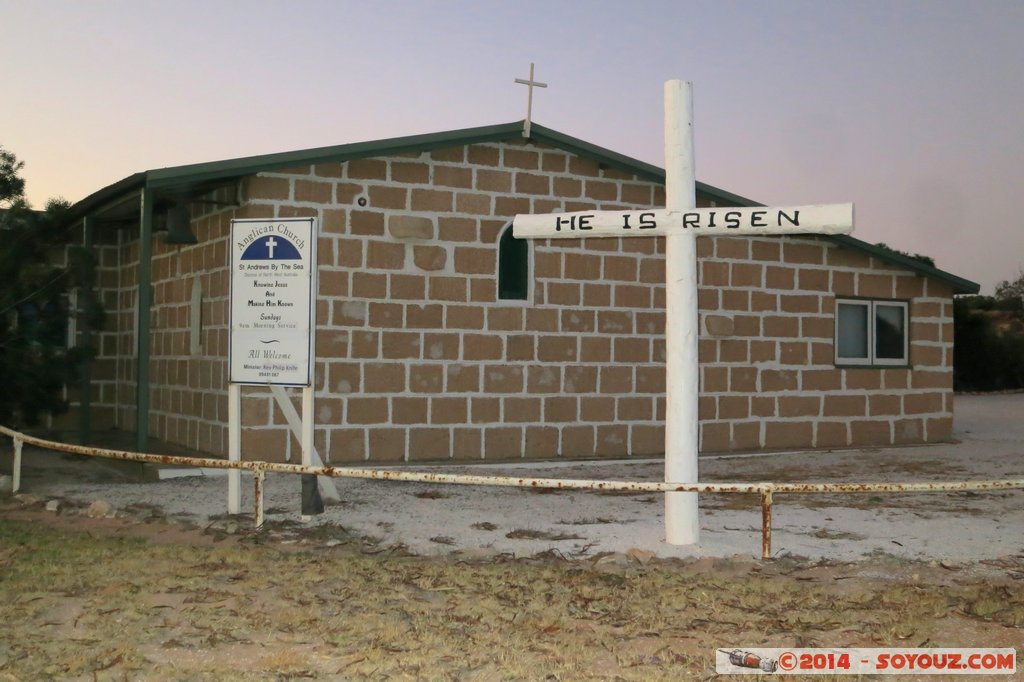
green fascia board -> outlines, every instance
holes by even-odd
[[[531,123],[531,140],[552,146],[577,155],[595,159],[599,162],[626,172],[631,173],[642,179],[665,184],[665,173],[664,169],[567,135],[535,123]],[[732,206],[755,206],[760,205],[754,201],[710,185],[696,181],[696,191]]]
[[[359,159],[427,151],[441,148],[502,141],[522,134],[523,123],[516,122],[506,124],[332,146],[174,167],[147,171],[147,185],[156,189],[184,184],[191,184],[211,180],[241,177],[262,172],[327,162],[341,162]]]
[[[228,180],[262,172],[327,162],[337,162],[483,143],[523,139],[524,120],[511,123],[293,151],[157,169],[134,174],[87,197],[73,206],[76,214],[84,214],[126,191],[139,191],[143,186],[155,189],[190,187],[220,180]],[[531,140],[589,158],[649,181],[665,183],[664,169],[531,122]],[[753,201],[698,181],[695,186],[698,191],[730,205],[759,205]]]
[[[912,270],[924,276],[932,277],[950,284],[954,294],[977,294],[980,290],[979,284],[948,272],[928,265],[918,260],[846,235],[822,235],[822,237],[838,245],[861,251],[872,257]]]
[[[476,144],[523,139],[524,120],[510,123],[293,151],[157,169],[134,174],[85,198],[72,207],[73,215],[79,217],[130,192],[136,192],[144,187],[154,189],[188,188],[222,180],[228,180],[264,172],[320,163],[346,161]],[[665,171],[661,168],[531,122],[531,140],[597,161],[649,181],[665,183]],[[981,289],[978,284],[910,258],[846,235],[823,236],[835,244],[864,252],[873,257],[949,283],[956,295],[976,293]],[[760,206],[764,204],[698,181],[695,190],[729,206]]]
[[[577,138],[572,137],[532,122],[530,140],[566,151],[582,157],[591,158],[610,167],[634,174],[642,179],[655,182],[664,183],[665,177],[664,170],[658,167],[598,146]],[[521,134],[523,122],[519,123]]]
[[[71,208],[71,219],[76,220],[121,200],[127,195],[138,192],[145,187],[146,172],[138,172],[113,184],[103,188],[89,195],[75,204]]]
[[[848,235],[819,235],[823,238],[837,245],[859,251],[883,261],[909,269],[921,275],[935,278],[950,284],[954,294],[977,294],[980,290],[979,284],[948,272],[928,265],[923,262],[888,249],[864,241]],[[731,195],[731,206],[764,206],[766,205],[737,195]],[[701,183],[697,183],[699,189]],[[722,191],[711,188],[718,192]]]

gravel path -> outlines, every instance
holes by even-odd
[[[552,550],[573,558],[608,552],[671,557],[712,556],[760,556],[760,507],[756,495],[701,495],[701,541],[698,546],[676,547],[663,542],[663,497],[652,494],[620,494],[338,480],[343,501],[312,520],[329,537],[333,526],[378,539],[385,546],[400,544],[419,554],[449,553],[530,555]],[[776,495],[772,539],[775,554],[846,560],[882,555],[955,563],[1024,556],[1024,490],[983,493]],[[908,448],[789,453],[743,457],[702,458],[702,481],[796,481],[800,482],[935,481],[1024,478],[1024,394],[957,396],[956,443]],[[204,526],[215,524],[230,530],[247,528],[253,512],[226,520],[226,476],[194,476],[142,483],[130,481],[121,463],[88,460],[26,448],[23,491],[42,500],[61,499],[67,508],[104,500],[118,513],[150,514],[159,509],[163,515]],[[663,463],[648,460],[637,462],[559,463],[447,466],[442,471],[497,475],[659,481]],[[271,474],[267,476],[266,505],[268,522],[298,522],[300,480],[290,475]],[[252,510],[251,478],[243,473],[243,509]],[[0,467],[9,472],[10,454],[8,446],[0,457]]]

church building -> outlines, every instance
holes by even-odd
[[[515,214],[644,208],[664,205],[664,170],[533,123],[524,137],[524,122],[508,124],[144,171],[99,190],[72,207],[85,244],[96,251],[100,264],[95,289],[107,311],[105,328],[90,333],[99,353],[75,402],[93,430],[113,428],[137,433],[137,448],[148,451],[150,438],[218,455],[228,452],[229,229],[232,219],[314,217],[319,228],[315,344],[315,447],[325,461],[335,463],[544,458],[650,457],[664,452],[664,239],[519,240],[511,234]],[[978,292],[979,285],[899,253],[846,236],[698,237],[701,453],[840,448],[938,442],[951,439],[953,407],[953,295]],[[243,460],[297,461],[299,447],[267,387],[243,386],[241,406]],[[759,206],[757,202],[698,182],[698,207]]]

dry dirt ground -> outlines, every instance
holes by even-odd
[[[715,648],[763,646],[792,647],[1021,647],[1024,622],[1024,559],[946,568],[888,558],[849,563],[780,559],[767,562],[713,559],[663,560],[614,555],[570,562],[550,553],[531,558],[409,555],[339,532],[277,526],[261,534],[187,530],[159,519],[92,519],[76,515],[53,516],[9,502],[0,515],[0,611],[5,633],[0,642],[0,679],[125,680],[331,679],[516,680],[673,680],[714,678]]]
[[[712,679],[717,647],[1015,647],[1024,652],[1024,493],[890,496],[815,496],[784,499],[776,513],[776,559],[759,562],[756,500],[719,496],[702,499],[702,544],[688,557],[660,543],[661,505],[658,497],[460,489],[344,482],[344,503],[309,525],[297,521],[294,478],[282,482],[262,532],[251,529],[251,516],[223,516],[224,479],[183,479],[158,483],[114,482],[124,470],[60,456],[41,469],[26,468],[26,495],[0,495],[0,679],[446,679],[457,680]],[[709,480],[936,480],[1024,477],[1024,395],[958,397],[957,444],[909,449],[784,455],[760,458],[709,460],[701,465]],[[601,473],[617,478],[655,478],[658,465],[604,463],[515,473],[562,477]]]

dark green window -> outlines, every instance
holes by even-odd
[[[510,224],[503,232],[499,241],[498,276],[498,298],[506,300],[526,300],[529,292],[529,245],[527,240],[517,238],[513,236],[512,226]]]

